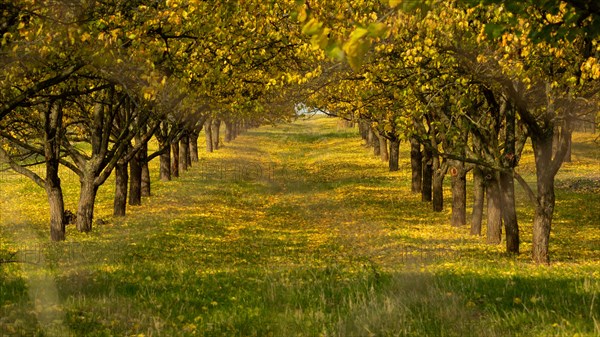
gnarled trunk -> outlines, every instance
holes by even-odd
[[[235,133],[233,129],[233,123],[229,121],[225,121],[225,136],[224,141],[227,142],[231,142],[235,137],[234,135]]]
[[[189,142],[190,163],[193,162],[198,162],[199,160],[198,147],[199,130],[195,130],[190,133]]]

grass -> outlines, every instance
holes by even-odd
[[[577,135],[573,163],[566,163],[558,178],[558,200],[551,244],[553,263],[550,267],[532,265],[529,260],[532,209],[523,195],[518,198],[524,252],[516,257],[505,256],[502,246],[487,246],[482,238],[468,235],[468,228],[450,228],[448,211],[435,214],[410,191],[410,169],[406,145],[402,147],[401,171],[390,173],[377,158],[372,158],[352,129],[338,129],[334,119],[316,118],[276,127],[267,126],[252,130],[213,154],[201,154],[200,162],[171,182],[153,181],[153,196],[143,200],[143,206],[129,208],[127,218],[112,218],[112,180],[99,190],[96,217],[108,222],[83,235],[69,225],[66,243],[48,243],[45,192],[20,177],[0,172],[0,258],[13,258],[22,262],[0,264],[0,335],[67,336],[525,336],[600,336],[600,199],[596,182],[600,177],[600,150],[592,135]],[[66,207],[75,210],[78,189],[76,177],[63,172]],[[522,171],[527,175],[530,159],[524,157]],[[150,169],[157,173],[155,161]]]

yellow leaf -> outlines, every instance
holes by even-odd
[[[393,8],[397,7],[402,1],[403,0],[389,0],[389,6]]]

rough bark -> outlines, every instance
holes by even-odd
[[[381,137],[376,130],[373,133],[373,140],[372,145],[373,151],[373,155],[377,157],[381,155],[380,139]]]
[[[90,232],[92,229],[95,201],[98,187],[94,183],[94,178],[93,172],[88,172],[81,177],[80,178],[80,192],[77,215],[77,229],[81,232]]]
[[[388,164],[389,162],[389,171],[398,171],[399,169],[399,153],[400,141],[399,139],[394,137],[393,139],[390,139],[389,144],[390,150],[389,159]]]
[[[212,132],[212,138],[213,150],[217,150],[221,147],[220,138],[220,129],[221,121],[218,119],[214,119],[212,123],[210,124],[211,126]]]
[[[452,209],[451,226],[457,227],[466,225],[466,172],[464,163],[459,161],[454,161],[452,169],[450,167],[452,192]]]
[[[230,142],[234,139],[234,135],[233,124],[231,121],[225,121],[225,134],[224,141],[226,142]]]
[[[470,234],[475,235],[481,235],[483,212],[485,200],[485,192],[483,172],[478,166],[473,169],[473,201],[471,223],[471,227]]]
[[[515,202],[515,196],[513,174],[511,169],[509,172],[504,171],[500,172],[501,201],[503,222],[504,222],[506,242],[506,252],[518,255],[520,242],[519,235],[519,230]]]
[[[198,145],[198,141],[200,130],[201,129],[195,129],[190,133],[189,142],[190,163],[199,161]]]
[[[141,205],[141,188],[142,168],[140,162],[140,158],[139,152],[130,160],[129,165],[130,172],[129,177],[129,205],[133,206],[137,206]]]
[[[432,192],[433,170],[433,161],[431,152],[424,147],[422,165],[423,170],[422,177],[422,192],[421,190],[422,197],[422,201],[427,202],[432,201]]]
[[[432,208],[434,212],[442,212],[444,207],[443,196],[443,183],[445,175],[440,168],[434,170],[433,176],[432,191]]]
[[[141,195],[146,197],[151,196],[151,183],[149,167],[148,158],[148,148],[147,143],[142,146],[140,150],[141,177]]]
[[[416,139],[412,138],[410,142],[411,144],[411,149],[410,153],[411,157],[411,169],[412,173],[411,186],[411,191],[414,193],[420,193],[422,188],[422,179],[423,171],[421,145]]]
[[[187,171],[190,163],[191,163],[191,159],[189,157],[189,137],[186,132],[180,139],[179,152],[179,170],[180,172]],[[189,162],[188,164],[188,159],[190,159]]]
[[[126,215],[127,196],[128,180],[128,164],[121,161],[115,166],[115,190],[113,210],[113,215],[116,217],[121,217]]]
[[[389,161],[389,155],[388,146],[387,148],[388,143],[386,138],[382,136],[379,136],[379,137],[380,157],[383,162],[385,162]]]
[[[494,171],[488,171],[486,174],[486,184],[487,206],[487,233],[486,238],[488,244],[497,244],[501,243],[502,229],[502,222],[501,201],[498,177],[498,172]]]
[[[179,163],[180,159],[179,154],[179,144],[178,140],[174,140],[171,144],[171,176],[176,178],[179,177]]]
[[[60,144],[58,135],[62,127],[62,104],[52,102],[45,114],[45,139],[44,150],[46,165],[46,172],[45,187],[49,204],[50,212],[50,236],[52,241],[65,241],[64,202],[60,179],[58,174],[59,168]]]
[[[211,127],[212,123],[212,119],[207,119],[205,123],[206,123],[205,131],[206,147],[206,151],[210,153],[214,151],[213,141],[213,137],[212,132],[213,128]]]
[[[164,152],[160,154],[160,169],[159,167],[160,173],[160,177],[161,181],[170,181],[171,179],[171,155],[170,146],[168,145],[163,144],[159,144],[160,147],[166,146]]]

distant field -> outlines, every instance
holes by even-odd
[[[600,336],[600,145],[597,134],[575,134],[572,163],[565,163],[557,179],[557,204],[551,240],[551,267],[530,264],[532,208],[518,187],[518,206],[523,252],[515,258],[504,254],[504,245],[488,246],[483,238],[470,236],[467,228],[450,228],[450,210],[435,214],[410,191],[410,168],[407,145],[402,143],[400,171],[392,173],[362,145],[356,130],[339,128],[335,119],[318,116],[291,124],[253,129],[213,154],[201,153],[200,162],[171,182],[158,182],[157,161],[151,163],[154,196],[143,199],[143,206],[129,207],[127,218],[112,218],[113,179],[99,190],[95,218],[104,220],[89,234],[81,234],[69,225],[65,243],[49,243],[47,205],[44,190],[21,177],[0,170],[0,259],[21,261],[0,264],[0,335],[83,336]],[[65,171],[62,176],[67,210],[76,210],[78,177]],[[531,182],[534,178],[532,151],[527,150],[518,170]]]

